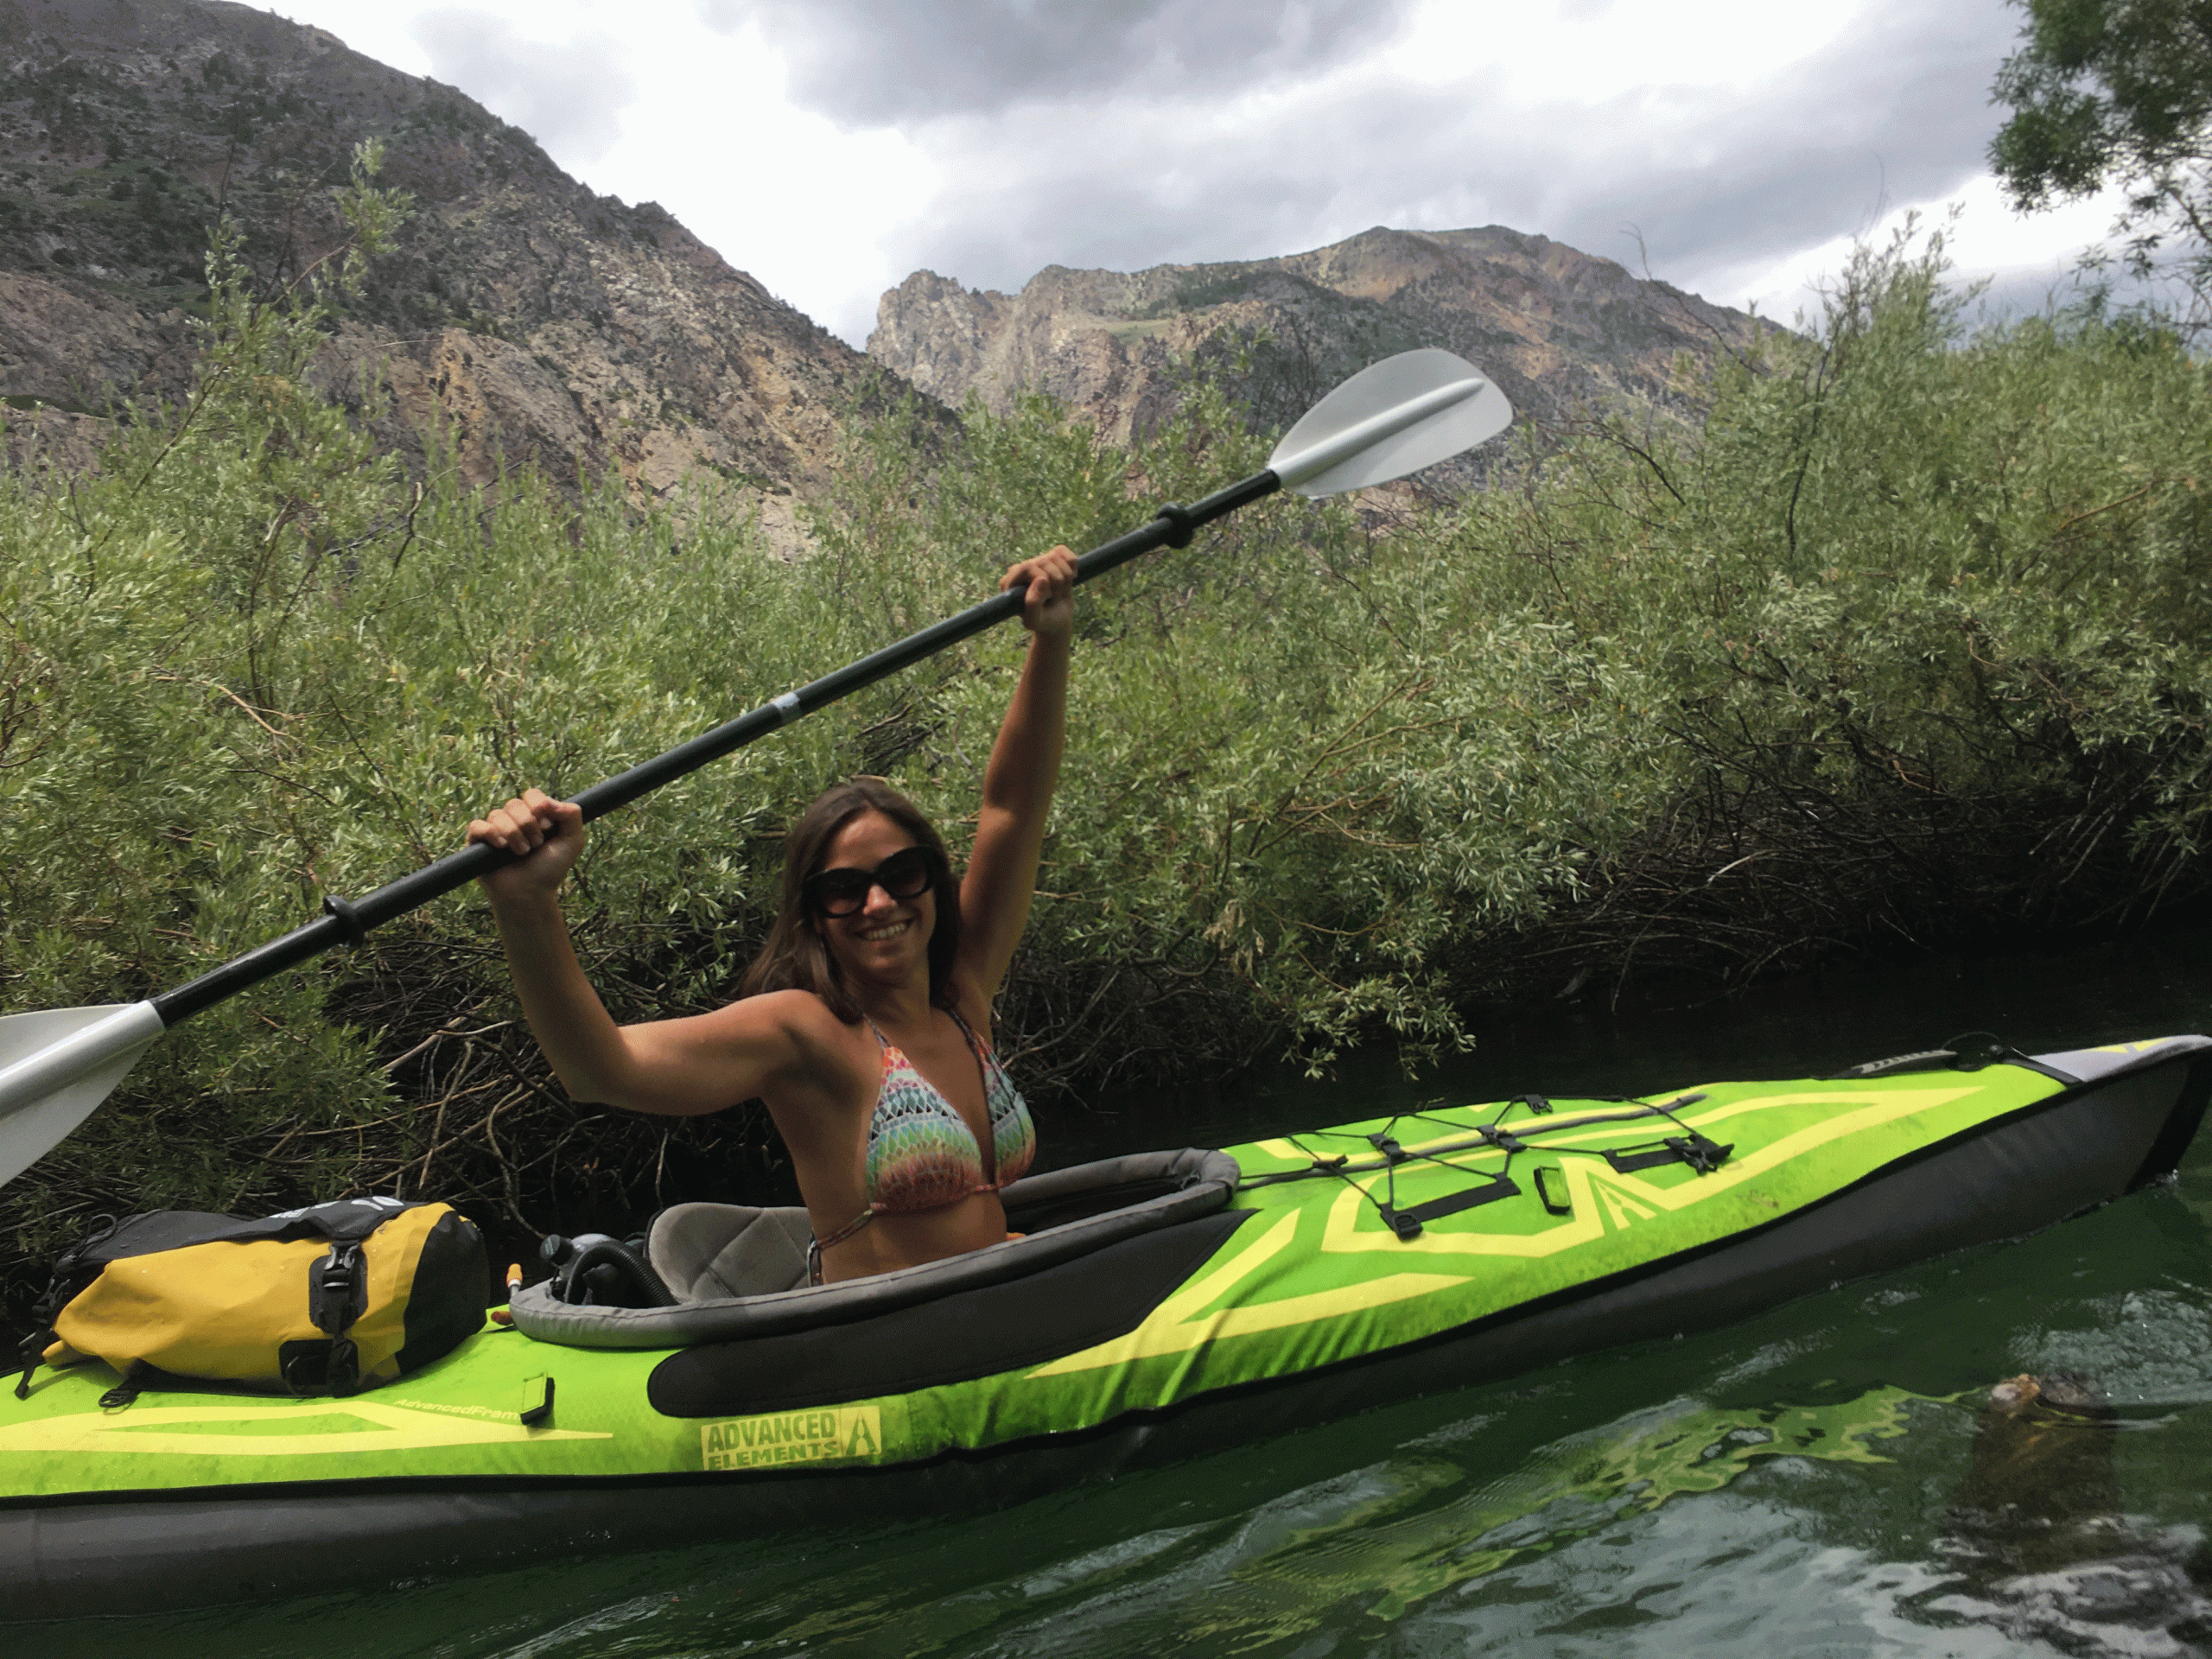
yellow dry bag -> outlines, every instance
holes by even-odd
[[[162,1211],[129,1217],[90,1237],[62,1257],[36,1314],[44,1330],[26,1342],[20,1397],[41,1360],[57,1368],[99,1357],[124,1376],[103,1403],[123,1405],[145,1388],[213,1383],[344,1395],[392,1380],[440,1357],[482,1325],[489,1285],[485,1246],[475,1227],[445,1204],[366,1198],[333,1201],[257,1220],[189,1211]]]

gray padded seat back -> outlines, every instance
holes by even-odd
[[[768,1208],[689,1202],[663,1211],[652,1223],[646,1242],[646,1259],[679,1302],[699,1302],[772,1294],[797,1288],[807,1283],[806,1250],[812,1236],[804,1208]]]

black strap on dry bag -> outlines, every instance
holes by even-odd
[[[308,1316],[312,1323],[329,1338],[327,1344],[308,1343],[287,1344],[279,1361],[287,1382],[298,1395],[322,1391],[342,1395],[356,1392],[360,1381],[358,1350],[346,1332],[368,1306],[367,1268],[359,1239],[335,1240],[328,1254],[314,1263],[309,1271]]]

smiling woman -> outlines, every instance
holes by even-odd
[[[1001,587],[1027,583],[1022,619],[1033,635],[1027,664],[991,753],[969,868],[956,884],[944,841],[908,799],[877,779],[851,779],[818,796],[787,835],[780,913],[735,1002],[705,1015],[618,1027],[584,976],[557,906],[557,889],[583,847],[582,810],[533,789],[469,824],[468,836],[523,856],[482,879],[531,1027],[572,1096],[654,1114],[696,1115],[761,1098],[790,1149],[816,1240],[809,1263],[817,1281],[849,1279],[930,1262],[999,1242],[1007,1235],[998,1191],[1029,1166],[1035,1139],[1027,1109],[990,1048],[990,1009],[1027,918],[1063,747],[1076,561],[1065,547],[1008,569]]]

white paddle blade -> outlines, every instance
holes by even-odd
[[[92,1112],[165,1027],[149,1001],[134,1004],[28,1012],[0,1018],[0,1185],[11,1180],[63,1139]]]
[[[1505,429],[1513,417],[1509,400],[1478,369],[1450,352],[1429,348],[1404,353],[1373,365],[1344,383],[1307,413],[1278,444],[1268,463],[1284,487],[1313,499],[1384,483],[1460,454]]]

